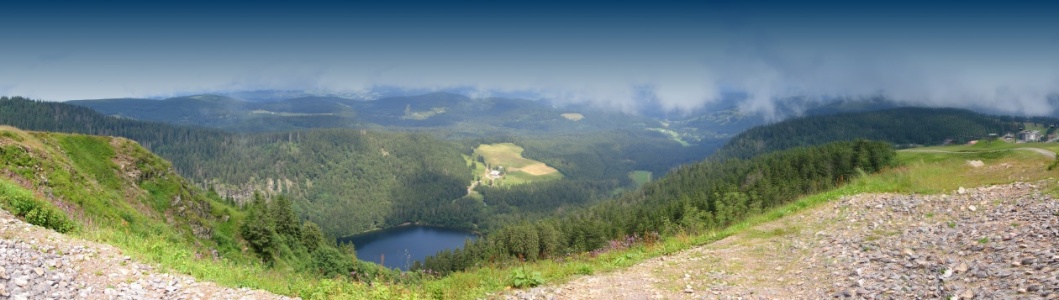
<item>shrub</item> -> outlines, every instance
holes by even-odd
[[[22,217],[26,222],[54,230],[61,233],[69,232],[75,228],[75,224],[61,211],[50,204],[33,197],[30,192],[12,184],[7,182],[0,182],[0,206],[17,216]]]
[[[520,288],[533,287],[543,284],[544,280],[541,273],[535,271],[531,273],[527,273],[521,269],[516,269],[512,277],[512,286],[516,288]]]

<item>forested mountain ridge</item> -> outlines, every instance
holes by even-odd
[[[511,136],[546,138],[556,134],[588,134],[611,131],[649,131],[685,144],[704,147],[711,151],[725,139],[749,127],[764,122],[760,116],[742,112],[734,106],[666,116],[651,116],[582,104],[556,104],[549,101],[498,97],[481,98],[443,92],[393,96],[369,100],[299,94],[266,101],[245,101],[225,96],[211,95],[184,96],[159,100],[151,99],[114,99],[74,100],[66,103],[92,108],[106,115],[183,125],[198,125],[242,132],[264,132],[319,128],[359,128],[430,132],[434,136],[450,139],[472,139]]]
[[[201,95],[178,97],[159,100],[149,99],[116,99],[74,100],[66,103],[91,108],[106,115],[183,125],[198,125],[247,132],[278,131],[314,128],[363,128],[384,127],[394,129],[416,130],[444,128],[447,134],[459,137],[517,133],[565,132],[622,128],[647,119],[581,107],[579,111],[569,111],[549,106],[537,101],[501,98],[472,98],[462,95],[438,92],[420,95],[391,97],[373,100],[360,100],[335,97],[307,96],[264,102],[250,102],[219,95]],[[574,120],[562,116],[563,113],[580,113],[585,118]]]
[[[107,115],[137,120],[163,122],[168,124],[202,126],[250,132],[290,130],[294,129],[321,127],[342,127],[347,128],[356,126],[357,122],[351,118],[354,114],[348,105],[343,104],[348,99],[334,98],[298,98],[298,106],[291,105],[290,100],[275,102],[248,102],[233,98],[216,95],[194,95],[157,100],[153,99],[127,98],[88,100],[73,100],[66,103],[90,108]]]
[[[996,134],[1000,135],[1019,130],[1024,118],[989,116],[962,109],[944,108],[919,108],[907,107],[875,111],[804,117],[786,120],[772,124],[757,126],[737,135],[731,139],[718,151],[717,156],[748,158],[762,153],[802,146],[816,145],[834,141],[850,140],[859,138],[886,141],[896,145],[941,145],[947,141],[962,143]]]

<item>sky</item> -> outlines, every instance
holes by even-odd
[[[23,1],[0,4],[3,15],[0,28],[0,95],[21,96],[53,101],[122,97],[150,97],[249,90],[292,90],[358,92],[381,86],[429,89],[469,88],[473,97],[508,92],[528,92],[556,102],[590,104],[632,112],[649,104],[670,111],[691,111],[718,101],[728,92],[746,93],[747,98],[737,103],[741,109],[772,114],[783,100],[883,96],[906,103],[935,106],[986,107],[1010,114],[1043,114],[1059,107],[1059,2],[967,1],[920,3],[928,1],[699,1],[678,4],[657,1],[563,2],[533,1],[351,1],[344,3],[298,1],[249,4],[224,2],[160,1],[70,3],[59,1]]]

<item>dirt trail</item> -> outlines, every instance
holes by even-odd
[[[909,299],[933,299],[954,297],[964,299],[1023,298],[1059,299],[1059,201],[1041,193],[1039,184],[1017,183],[961,190],[941,195],[866,194],[842,198],[809,210],[752,228],[742,233],[670,256],[651,259],[629,268],[611,273],[582,277],[565,284],[509,293],[507,299],[824,299],[828,298]]]

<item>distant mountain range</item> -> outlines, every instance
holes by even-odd
[[[278,92],[250,92],[239,94],[255,100],[242,100],[229,95],[195,95],[161,99],[124,98],[68,101],[67,103],[87,107],[107,115],[124,118],[184,125],[194,125],[248,132],[278,131],[313,128],[383,128],[400,130],[435,131],[449,137],[485,137],[501,135],[533,136],[621,129],[652,130],[689,144],[697,144],[702,141],[723,140],[751,126],[763,123],[764,119],[758,116],[741,113],[735,107],[715,108],[698,115],[676,117],[672,119],[620,113],[585,105],[554,106],[545,101],[495,97],[474,98],[458,94],[441,92],[408,96],[396,96],[371,100],[347,98],[335,96],[309,96],[305,93]]]

